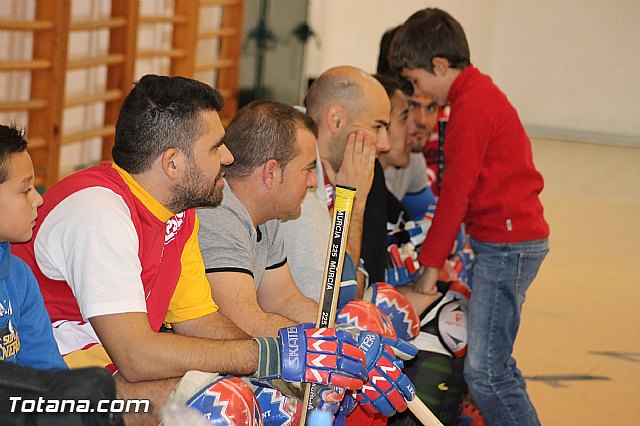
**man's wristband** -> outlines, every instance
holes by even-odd
[[[281,377],[281,352],[280,345],[277,338],[271,337],[257,337],[253,339],[259,344],[259,352],[258,369],[255,376],[259,378],[277,378]]]

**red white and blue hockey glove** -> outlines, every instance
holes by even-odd
[[[348,389],[355,390],[361,389],[368,376],[363,351],[357,347],[357,342],[351,334],[344,330],[338,330],[330,328],[316,328],[311,324],[301,324],[296,326],[279,329],[279,338],[255,338],[260,347],[259,364],[256,374],[258,379],[282,379],[288,382],[306,382],[328,384]]]
[[[390,339],[368,331],[359,331],[358,338],[358,346],[365,354],[369,380],[357,394],[356,398],[365,412],[372,414],[379,412],[385,416],[391,416],[398,412],[404,411],[407,407],[407,400],[412,400],[415,396],[415,388],[411,381],[400,369],[404,367],[402,360],[412,359],[417,353],[417,348],[410,344],[401,340]]]

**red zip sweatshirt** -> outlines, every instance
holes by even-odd
[[[545,238],[549,236],[549,227],[543,216],[543,208],[538,196],[543,188],[543,178],[534,167],[530,143],[516,111],[505,96],[489,77],[480,72],[471,65],[460,73],[450,88],[448,97],[451,107],[445,140],[445,165],[439,198],[433,221],[419,256],[419,261],[422,265],[440,268],[449,254],[462,222],[466,223],[466,230],[474,239],[485,242],[504,243],[520,242]]]

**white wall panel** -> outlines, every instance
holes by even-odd
[[[494,78],[519,111],[523,121],[532,134],[596,141],[606,141],[640,146],[640,62],[640,2],[633,0],[537,0],[522,1],[500,0],[464,1],[372,0],[311,0],[310,23],[320,38],[320,45],[310,42],[308,46],[307,75],[314,77],[330,66],[346,64],[358,66],[370,72],[375,71],[380,37],[385,30],[401,23],[416,10],[429,6],[444,8],[461,22],[467,34],[473,63]]]

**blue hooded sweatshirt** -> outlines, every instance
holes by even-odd
[[[11,362],[29,367],[41,369],[66,369],[67,367],[60,354],[52,332],[51,322],[43,301],[36,279],[27,265],[19,258],[10,254],[10,243],[4,242],[0,244],[0,361]]]

